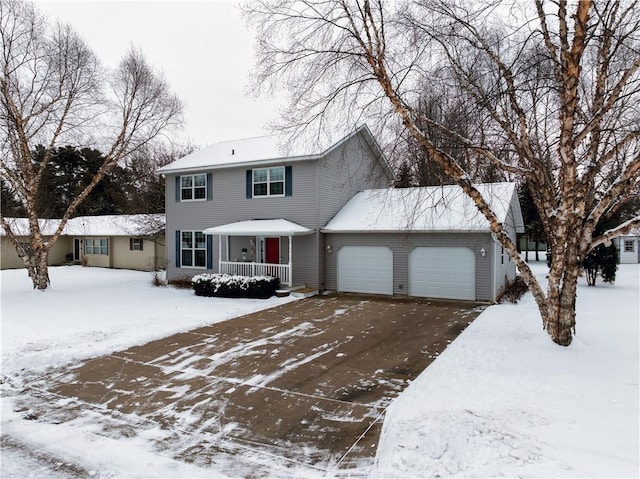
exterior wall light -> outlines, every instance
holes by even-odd
[[[482,257],[485,257],[486,256],[486,252],[484,248],[481,248],[480,253]]]
[[[330,254],[334,253],[333,252],[333,249],[331,245],[327,245],[326,248],[327,252]]]

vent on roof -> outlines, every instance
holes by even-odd
[[[230,154],[234,155],[235,153],[235,149],[232,149],[232,153]]]

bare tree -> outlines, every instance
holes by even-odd
[[[172,143],[158,143],[141,148],[127,158],[125,164],[126,170],[126,181],[125,187],[128,203],[127,214],[150,214],[163,213],[165,209],[165,176],[154,173],[160,168],[194,151],[195,147],[188,143],[184,144]]]
[[[92,51],[69,25],[60,24],[50,25],[32,4],[16,0],[3,0],[0,4],[1,74],[0,79],[0,121],[2,129],[0,140],[0,177],[8,184],[24,205],[29,223],[30,251],[23,248],[9,221],[2,217],[0,224],[24,263],[36,289],[45,290],[49,283],[47,262],[49,252],[60,236],[68,220],[105,174],[121,160],[152,141],[164,130],[180,121],[183,104],[170,92],[165,80],[151,69],[139,51],[133,49],[125,56],[114,73],[103,70]],[[70,201],[55,232],[45,242],[35,205],[44,172],[55,148],[63,142],[67,144],[93,143],[107,153],[88,185]],[[45,149],[36,164],[32,154],[37,145]]]
[[[394,119],[471,199],[489,222],[492,233],[514,261],[533,294],[546,329],[555,343],[569,346],[575,327],[575,302],[581,261],[595,246],[625,233],[640,223],[638,216],[594,238],[594,229],[599,220],[638,194],[640,172],[639,117],[640,93],[638,36],[640,19],[638,2],[623,0],[570,2],[566,0],[499,3],[435,0],[388,3],[381,0],[255,1],[244,9],[258,33],[256,87],[286,87],[291,95],[290,109],[285,112],[285,125],[295,133],[312,126],[317,130],[334,120],[355,122],[370,118],[386,132]],[[429,129],[443,133],[513,178],[529,182],[553,256],[545,293],[461,162],[431,138]],[[463,92],[481,111],[483,143],[451,129],[415,106],[433,72],[447,70],[455,81],[448,93]]]

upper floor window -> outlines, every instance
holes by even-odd
[[[207,174],[196,174],[194,175],[184,175],[180,176],[180,197],[181,201],[203,201],[207,199]]]
[[[104,255],[108,255],[108,239],[104,238],[100,239],[85,239],[85,254]]]
[[[253,169],[253,197],[285,196],[285,167],[274,167],[270,168]]]

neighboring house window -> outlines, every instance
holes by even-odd
[[[21,242],[20,244],[28,256],[33,256],[33,251],[31,247],[31,244],[26,242]]]
[[[180,250],[181,266],[188,267],[205,268],[207,265],[207,246],[205,236],[202,232],[194,231],[181,231],[181,237]]]
[[[143,239],[141,238],[130,238],[130,250],[133,251],[143,251]]]
[[[263,197],[275,197],[292,196],[292,166],[277,166],[279,167],[259,168],[246,171],[246,198]]]
[[[633,240],[625,240],[624,243],[624,252],[634,252],[635,241]]]
[[[85,239],[85,254],[104,255],[108,255],[108,239]]]
[[[206,200],[207,194],[207,174],[197,174],[195,175],[184,175],[180,177],[180,197],[182,201],[202,201]]]

